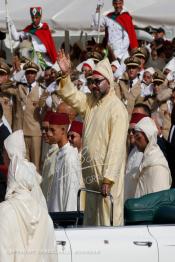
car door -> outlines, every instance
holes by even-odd
[[[119,259],[118,261],[126,262],[130,261],[139,262],[158,262],[158,251],[157,244],[153,237],[149,234],[147,226],[125,226],[121,227],[106,227],[72,228],[66,229],[66,233],[68,238],[70,242],[72,253],[72,262],[98,262],[96,261],[105,262],[115,262]]]
[[[152,236],[156,239],[158,243],[159,255],[159,262],[174,262],[175,260],[175,225],[152,225],[154,226],[149,226],[149,231]]]
[[[57,245],[58,259],[59,262],[71,262],[71,253],[70,244],[65,232],[64,228],[58,228],[56,229],[55,230],[56,241]]]

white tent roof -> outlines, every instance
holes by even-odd
[[[71,30],[91,30],[91,21],[92,13],[96,10],[97,1],[91,0],[58,0],[60,1],[52,0],[12,0],[8,0],[9,13],[15,24],[18,30],[22,29],[31,22],[29,10],[31,6],[42,6],[43,10],[43,21],[46,21],[50,26],[53,30],[61,31],[66,29]],[[125,0],[125,6],[130,12],[133,16],[135,24],[142,25],[155,25],[159,26],[166,25],[175,25],[175,18],[174,14],[175,6],[175,1],[173,0],[130,0]],[[6,29],[5,19],[6,15],[5,10],[5,0],[0,0],[0,29]],[[107,11],[112,10],[112,0],[104,0],[103,12]]]
[[[162,26],[175,26],[175,14],[174,16],[175,8],[175,1],[173,0],[156,0],[158,1],[154,1],[154,3],[138,9],[134,11],[134,20],[135,20],[137,24],[144,25]]]

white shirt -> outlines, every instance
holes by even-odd
[[[27,83],[26,92],[27,90],[27,95],[29,95],[33,88],[35,88],[37,85],[37,81],[35,81],[31,84]],[[38,88],[38,92],[39,98],[40,98],[43,92],[43,90],[39,84]],[[29,90],[29,86],[31,86],[31,90]]]
[[[77,210],[77,197],[78,189],[80,188],[81,170],[81,166],[79,157],[77,149],[71,146],[69,142],[66,144],[61,148],[59,150],[56,157],[55,174],[53,180],[49,198],[48,201],[48,208],[49,212],[58,212],[73,211]]]
[[[148,96],[153,94],[153,86],[155,86],[151,83],[150,85],[145,84],[147,83],[142,82],[141,85],[141,97],[143,97]]]
[[[128,34],[120,24],[110,18],[109,18],[106,16],[101,15],[100,20],[100,26],[103,27],[107,27],[108,29],[108,43],[111,47],[113,51],[116,58],[119,58],[124,61],[129,55],[128,53],[129,43],[130,43],[129,40]],[[93,22],[92,26],[97,30],[98,27],[99,13],[95,13],[93,16]],[[124,11],[123,9],[122,13]]]
[[[134,82],[132,82],[132,86],[136,85],[139,80],[139,78],[137,77],[131,80]]]
[[[131,87],[132,88],[137,84],[139,80],[139,78],[137,77],[133,79],[128,81],[129,87],[129,93],[131,91]],[[132,87],[130,85],[131,81],[132,83]]]

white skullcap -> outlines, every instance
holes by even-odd
[[[91,59],[88,59],[80,63],[76,68],[77,71],[82,72],[82,68],[84,64],[88,64],[92,69],[93,70],[94,70],[95,64],[93,60],[94,59],[89,58]]]
[[[146,68],[144,72],[149,72],[152,76],[155,72],[155,71],[153,67],[148,67],[150,68]]]
[[[118,61],[118,60],[116,60],[112,62],[111,65],[112,67],[112,65],[115,66],[118,70],[121,66],[119,62]]]
[[[91,59],[86,59],[88,60],[84,61],[82,67],[86,64],[90,66],[93,71],[95,66],[94,60],[90,58]]]

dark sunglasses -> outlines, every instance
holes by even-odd
[[[94,81],[91,83],[97,86],[99,86],[101,83],[102,82],[107,79],[104,78],[100,79],[96,78],[91,80]]]

